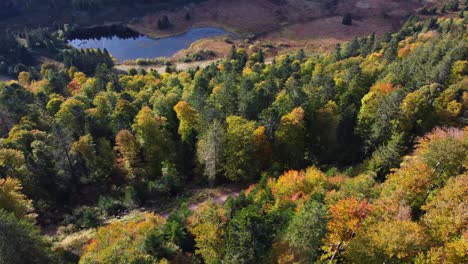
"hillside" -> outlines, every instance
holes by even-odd
[[[384,33],[397,31],[410,14],[415,14],[417,9],[427,5],[434,5],[423,1],[391,1],[369,0],[365,1],[315,0],[284,0],[280,1],[270,0],[251,1],[247,0],[232,1],[224,0],[209,0],[196,5],[190,5],[185,8],[174,11],[164,10],[148,14],[130,23],[130,27],[145,34],[155,37],[165,36],[184,32],[193,27],[213,26],[220,27],[239,34],[241,39],[245,37],[255,40],[257,45],[251,43],[246,46],[255,46],[274,47],[269,54],[276,54],[283,51],[292,51],[302,48],[306,50],[317,50],[317,48],[331,48],[337,43],[349,40],[357,36],[366,36],[375,32],[380,35]],[[224,46],[228,48],[229,44],[213,40],[215,44],[207,41],[198,45],[189,52],[197,50],[208,49],[212,50],[214,46]],[[157,26],[158,19],[167,15],[172,25],[169,29],[159,30]],[[345,13],[351,13],[354,17],[354,22],[352,26],[343,26],[340,21]],[[216,48],[220,54],[227,55],[226,51]],[[242,45],[242,41],[236,41],[235,45]],[[190,14],[190,20],[185,19],[186,14]]]
[[[317,0],[313,1],[303,0],[286,0],[282,1],[270,0],[249,1],[245,0],[233,1],[222,0],[218,1],[210,0],[174,12],[170,11],[163,11],[143,17],[135,23],[135,28],[141,28],[151,33],[158,34],[156,22],[159,17],[167,15],[173,23],[172,31],[185,31],[187,27],[203,25],[218,25],[245,34],[261,34],[277,30],[285,26],[332,16],[341,16],[347,12],[355,14],[357,19],[376,18],[381,18],[385,15],[389,21],[398,21],[406,17],[420,7],[424,6],[424,2],[418,1],[389,1],[371,0],[363,1]],[[191,18],[188,22],[184,18],[185,13],[189,13]]]

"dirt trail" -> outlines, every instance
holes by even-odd
[[[58,239],[54,244],[58,247],[60,247],[70,251],[78,255],[80,255],[84,246],[88,244],[91,239],[95,236],[96,229],[92,228],[79,231],[69,234],[64,237],[57,235],[58,225],[53,225],[43,228],[43,234],[51,237],[51,239]],[[217,204],[223,204],[230,196],[237,197],[241,191],[246,186],[234,185],[229,186],[196,190],[194,196],[188,198],[188,208],[191,210],[195,210],[203,203],[211,199]],[[178,207],[175,206],[170,209],[162,211],[150,207],[146,208],[141,208],[127,213],[127,214],[111,218],[106,221],[105,224],[109,224],[113,222],[125,222],[135,218],[136,217],[141,217],[142,213],[151,212],[159,215],[166,219],[168,218],[171,211],[176,209]]]
[[[240,190],[236,189],[234,190],[229,190],[224,193],[217,195],[210,196],[204,200],[191,203],[188,204],[188,208],[191,210],[195,210],[202,204],[210,199],[216,204],[223,204],[230,196],[234,197],[238,197]],[[167,219],[170,213],[169,210],[168,212],[160,213],[161,216],[165,219]]]
[[[201,61],[186,63],[175,63],[174,65],[178,71],[179,70],[186,71],[186,70],[193,69],[198,68],[196,67],[204,68],[223,59],[224,58],[220,58],[218,59]],[[155,70],[159,73],[164,73],[166,69],[166,66],[147,66],[131,65],[127,65],[122,64],[114,66],[114,68],[123,71],[127,71],[133,68],[134,69],[145,69],[146,71]],[[272,58],[268,58],[265,60],[265,64],[271,64],[273,60]]]
[[[237,197],[241,191],[245,186],[232,185],[227,187],[210,188],[199,190],[199,193],[205,192],[207,193],[205,197],[201,197],[197,199],[195,196],[188,198],[188,208],[191,210],[195,210],[203,203],[211,199],[217,204],[221,204],[225,202],[230,196]],[[167,219],[170,213],[178,207],[172,207],[163,211],[159,210],[154,207],[143,207],[122,215],[116,216],[106,220],[105,224],[111,223],[115,221],[121,221],[130,216],[136,213],[149,212],[157,214],[161,216],[165,219]],[[57,236],[58,225],[50,225],[42,228],[42,234],[53,237]]]
[[[182,62],[173,64],[176,66],[177,70],[182,70],[184,71],[190,69],[194,69],[198,67],[202,68],[206,67],[215,62],[220,60],[221,59],[217,59],[213,60],[210,60],[193,62],[185,63]],[[119,70],[127,71],[133,68],[136,69],[145,69],[146,71],[155,70],[159,73],[164,73],[166,68],[166,66],[147,66],[133,65],[129,65],[119,64],[121,65],[116,65],[115,68]]]

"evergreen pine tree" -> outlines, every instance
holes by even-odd
[[[352,15],[350,13],[346,13],[343,17],[342,22],[343,25],[352,25]]]

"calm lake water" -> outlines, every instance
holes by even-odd
[[[157,39],[153,39],[146,36],[141,35],[128,38],[115,35],[103,37],[85,38],[75,38],[70,40],[69,44],[76,48],[94,48],[107,49],[117,60],[121,62],[125,60],[134,60],[140,58],[146,58],[169,57],[181,50],[187,48],[196,41],[201,39],[230,34],[230,33],[218,28],[196,28],[180,35]]]

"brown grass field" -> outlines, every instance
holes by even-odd
[[[240,0],[236,1],[226,0],[209,0],[197,5],[192,5],[176,11],[162,11],[153,13],[143,17],[130,25],[133,29],[153,37],[163,37],[181,33],[196,27],[219,27],[238,34],[239,38],[234,44],[250,51],[255,51],[259,48],[266,45],[272,47],[265,53],[269,56],[302,48],[307,50],[318,49],[327,49],[339,42],[347,41],[356,36],[365,36],[374,32],[378,34],[395,31],[399,28],[409,14],[415,13],[415,10],[428,2],[435,2],[439,0],[343,0],[335,7],[329,8],[320,5],[318,1],[296,0],[283,0],[281,5],[270,0]],[[175,59],[202,49],[212,50],[220,57],[225,56],[232,45],[218,38],[196,42],[190,48],[175,55]],[[173,25],[169,30],[157,30],[157,20],[166,14]],[[345,26],[341,24],[342,15],[347,12],[351,12],[354,18],[352,26]],[[191,19],[185,20],[185,13],[190,13]],[[256,40],[248,42],[246,38]]]

